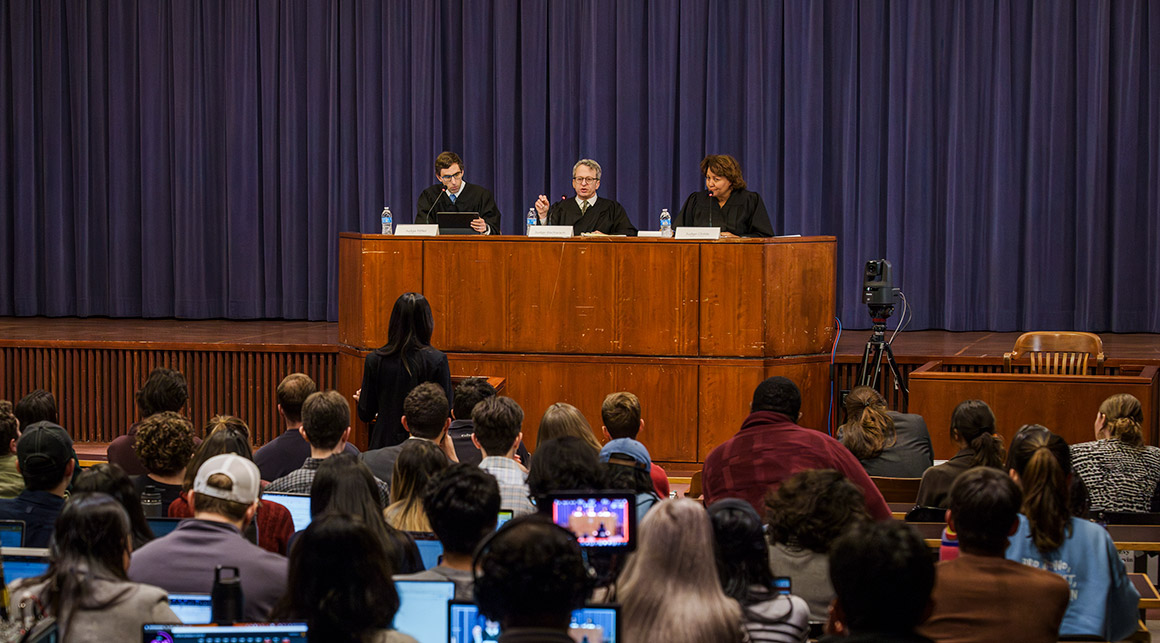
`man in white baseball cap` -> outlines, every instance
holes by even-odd
[[[247,621],[266,621],[270,611],[286,587],[287,561],[285,557],[265,550],[245,539],[242,534],[254,517],[259,507],[260,473],[253,461],[234,454],[222,454],[206,460],[198,471],[189,500],[195,517],[181,521],[171,534],[149,542],[133,554],[129,574],[131,580],[161,587],[171,593],[211,593],[215,568],[219,565],[238,568],[244,600],[243,619]]]

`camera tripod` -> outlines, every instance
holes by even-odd
[[[884,355],[888,367],[893,377],[895,388],[902,393],[902,408],[906,408],[908,401],[908,389],[904,381],[890,345],[885,339],[886,322],[893,311],[893,305],[880,307],[871,305],[871,311],[873,324],[871,336],[867,342],[858,373],[858,386],[868,386],[878,391]]]

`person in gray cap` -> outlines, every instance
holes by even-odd
[[[248,621],[266,621],[274,605],[285,589],[288,569],[287,558],[265,550],[245,539],[242,534],[246,526],[253,520],[259,505],[260,474],[257,466],[250,460],[235,454],[222,454],[206,460],[198,470],[189,498],[194,518],[182,520],[170,534],[152,541],[133,553],[129,570],[130,580],[160,587],[172,593],[211,593],[214,582],[215,566],[238,567],[244,601],[242,619]]]
[[[637,524],[640,524],[647,512],[661,500],[655,492],[653,482],[650,476],[651,460],[650,454],[642,443],[629,438],[612,439],[600,450],[600,461],[605,464],[611,488],[636,492],[636,504]]]
[[[32,424],[25,429],[17,442],[17,465],[24,480],[25,488],[16,498],[0,500],[0,519],[25,521],[23,546],[28,547],[44,548],[49,546],[56,519],[64,505],[65,492],[71,480],[74,469],[72,441],[67,432],[60,426],[51,422],[43,421]]]

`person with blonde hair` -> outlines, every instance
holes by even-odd
[[[933,450],[925,422],[921,416],[914,414],[903,414],[889,411],[882,395],[872,387],[860,386],[853,389],[847,396],[844,404],[848,421],[839,427],[838,438],[859,460],[869,475],[905,478],[919,478],[933,463]]]
[[[1094,422],[1095,441],[1071,445],[1072,467],[1087,488],[1092,509],[1131,512],[1146,512],[1152,510],[1160,476],[1160,449],[1144,444],[1142,430],[1143,415],[1140,400],[1129,394],[1117,394],[1108,398],[1101,404]]]
[[[596,437],[589,422],[585,417],[575,406],[561,402],[553,404],[546,409],[540,421],[536,441],[536,447],[549,440],[567,436],[579,437],[598,454],[602,447]]]
[[[615,597],[622,605],[625,641],[663,641],[667,643],[738,642],[744,640],[741,610],[737,602],[725,595],[720,584],[714,550],[714,534],[708,513],[702,505],[690,499],[665,500],[650,511],[640,528],[637,547],[616,584]]]
[[[450,462],[442,450],[432,442],[421,440],[411,440],[405,443],[395,464],[390,490],[390,503],[384,511],[384,516],[388,524],[397,529],[405,531],[432,532],[431,527],[423,506],[423,493],[431,477],[450,466]]]

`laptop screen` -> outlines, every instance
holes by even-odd
[[[395,586],[400,598],[400,606],[395,616],[394,628],[400,632],[412,636],[421,643],[446,643],[448,639],[447,605],[454,598],[455,586],[451,581],[427,581],[395,580]]]
[[[143,626],[142,643],[307,643],[307,627],[305,623],[274,624],[269,622],[228,626],[210,625],[193,625],[147,624]]]
[[[262,499],[274,502],[282,505],[288,509],[291,515],[295,531],[302,531],[309,525],[312,519],[310,508],[310,495],[269,492],[261,495]]]
[[[611,604],[595,604],[573,611],[568,633],[574,641],[588,641],[588,643],[616,643],[620,640],[618,618],[619,606]],[[484,640],[496,640],[501,631],[499,624],[485,618],[478,613],[478,608],[474,603],[454,601],[448,607],[451,643],[473,643]]]
[[[442,544],[434,534],[429,532],[407,532],[413,537],[419,550],[424,569],[430,569],[437,566],[440,562],[443,552],[443,548]]]
[[[23,543],[24,522],[19,520],[4,520],[0,522],[0,547],[21,547]]]
[[[159,538],[168,534],[173,531],[181,520],[180,518],[154,517],[146,519],[148,525],[153,533],[155,538]]]
[[[496,528],[497,530],[513,518],[513,511],[501,509],[498,514],[497,519],[497,524]]]
[[[10,548],[4,547],[2,551],[4,579],[6,585],[18,579],[40,576],[46,572],[49,566],[48,550],[40,548]]]
[[[212,622],[212,602],[210,594],[179,594],[171,593],[168,597],[170,607],[178,617],[182,624],[208,624]]]

